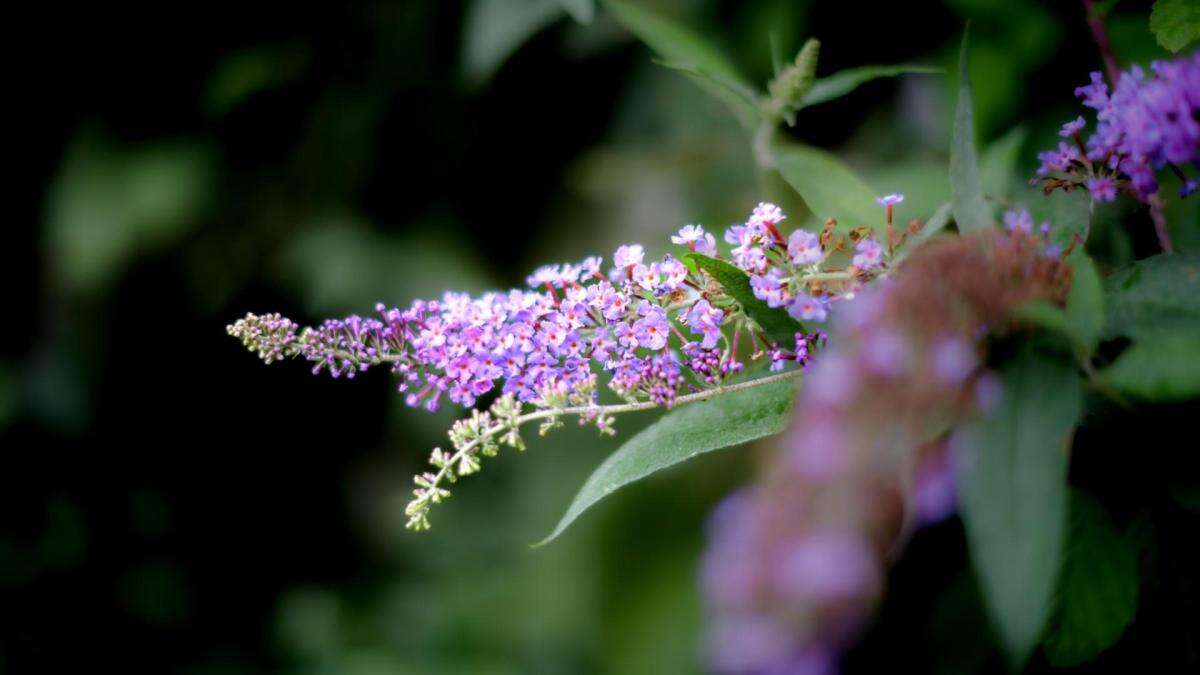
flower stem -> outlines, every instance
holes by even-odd
[[[654,409],[662,406],[652,401],[599,406],[587,405],[538,410],[520,416],[511,422],[504,422],[492,426],[458,450],[442,466],[431,482],[431,488],[437,489],[448,473],[463,457],[482,442],[507,429],[521,426],[529,422],[561,415],[573,415],[598,414],[603,416]],[[716,387],[676,398],[674,402],[674,406],[702,401],[716,396],[766,385],[800,376],[805,371],[796,369],[730,385],[720,385]]]

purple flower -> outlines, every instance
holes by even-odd
[[[1060,136],[1067,138],[1069,138],[1079,133],[1086,125],[1084,117],[1080,116],[1073,120],[1068,122],[1063,125],[1060,131]]]
[[[822,261],[824,256],[818,235],[804,230],[795,230],[789,235],[787,248],[789,257],[793,265],[802,266],[813,265]]]
[[[642,316],[633,326],[633,334],[639,345],[655,351],[663,349],[667,344],[670,332],[670,327],[667,321],[665,313],[661,308],[644,301],[639,311]]]
[[[904,195],[899,193],[891,194],[876,198],[876,201],[881,207],[890,208],[904,201]]]
[[[1087,188],[1091,193],[1094,200],[1102,202],[1111,202],[1115,200],[1117,195],[1117,190],[1115,182],[1109,177],[1100,176],[1102,177],[1091,178],[1086,181]]]
[[[820,322],[825,320],[827,313],[826,303],[822,299],[813,297],[803,293],[798,293],[792,300],[787,309],[788,313],[794,318],[800,321],[815,321]]]
[[[724,319],[724,312],[711,306],[708,300],[702,298],[695,303],[688,312],[686,318],[691,333],[704,335],[700,346],[706,350],[715,347],[720,338],[720,327]]]
[[[868,597],[876,593],[881,582],[876,555],[869,544],[861,535],[851,532],[824,531],[811,533],[792,545],[781,561],[774,576],[774,585],[783,596],[795,600],[806,600],[828,603]]]
[[[618,248],[614,255],[614,265],[618,268],[624,268],[642,263],[644,255],[644,248],[640,245],[635,244],[633,245],[623,245]]]
[[[775,274],[760,275],[756,274],[750,277],[750,285],[755,296],[759,299],[767,302],[768,306],[775,308],[785,305],[788,301],[787,289],[780,277]]]
[[[1032,235],[1034,223],[1031,214],[1025,209],[1020,210],[1010,210],[1005,213],[1004,218],[1004,222],[1006,227],[1009,232],[1021,232]]]
[[[1098,71],[1090,72],[1090,84],[1076,88],[1074,92],[1075,96],[1081,98],[1086,106],[1099,110],[1103,110],[1108,104],[1108,88],[1104,80],[1102,73]]]
[[[774,226],[781,222],[786,218],[779,206],[771,203],[761,202],[753,209],[751,216],[747,222],[747,226],[753,229],[758,226]]]
[[[705,233],[702,226],[693,224],[683,226],[676,235],[671,236],[671,242],[677,245],[686,245],[692,248],[695,243],[703,239]]]
[[[961,384],[973,371],[977,365],[978,360],[975,351],[962,339],[956,336],[947,336],[937,341],[932,348],[932,371],[939,381],[951,385]]]
[[[872,238],[866,238],[859,241],[856,245],[857,254],[852,258],[852,264],[856,267],[862,270],[871,270],[879,267],[882,263],[882,258],[883,252],[881,246]]]

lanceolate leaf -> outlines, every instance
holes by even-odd
[[[685,257],[710,274],[741,306],[744,312],[759,325],[770,339],[778,344],[790,347],[794,342],[795,333],[803,331],[804,327],[781,308],[772,308],[754,295],[748,276],[744,271],[724,261],[693,253]]]
[[[594,0],[559,0],[559,4],[578,22],[586,24],[591,22],[594,14]]]
[[[1139,585],[1137,549],[1132,542],[1124,537],[1102,505],[1084,492],[1075,489],[1070,495],[1070,525],[1064,565],[1058,585],[1058,597],[1050,629],[1043,647],[1047,660],[1057,667],[1073,667],[1089,661],[1118,640],[1136,613]]]
[[[664,61],[698,74],[692,78],[703,88],[728,105],[746,127],[752,126],[759,118],[758,108],[746,102],[743,96],[737,95],[734,91],[753,91],[729,60],[720,52],[688,28],[632,2],[606,0],[604,4],[616,21],[621,24],[657,53]]]
[[[746,442],[783,431],[791,417],[796,390],[794,381],[787,379],[775,383],[716,396],[708,400],[684,406],[667,414],[632,438],[605,460],[587,480],[551,534],[537,545],[543,545],[555,539],[586,510],[621,487],[701,454]]]
[[[1200,334],[1168,333],[1140,338],[1120,355],[1111,366],[1099,373],[1111,385],[1130,396],[1151,401],[1180,401],[1200,397]]]
[[[1108,338],[1124,335],[1135,339],[1162,334],[1166,332],[1200,334],[1200,255],[1190,254],[1160,254],[1137,262],[1109,276],[1104,283],[1109,312],[1103,333]]]
[[[1060,191],[1047,197],[1040,189],[1027,187],[1019,192],[1017,199],[1027,205],[1036,225],[1046,223],[1050,225],[1050,238],[1053,243],[1065,248],[1073,242],[1088,240],[1093,207],[1093,200],[1085,190],[1077,189],[1066,192]]]
[[[1028,136],[1028,130],[1022,125],[1014,128],[988,146],[980,157],[980,168],[981,182],[986,195],[996,199],[1006,199],[1010,197],[1014,188],[1019,182],[1016,174],[1021,150]]]
[[[1091,258],[1080,248],[1071,255],[1070,260],[1072,267],[1072,284],[1066,310],[1070,324],[1082,350],[1081,356],[1088,358],[1095,349],[1104,323],[1104,295],[1100,277]]]
[[[880,230],[884,219],[882,210],[876,205],[874,192],[853,171],[834,155],[814,147],[797,144],[778,144],[776,154],[776,167],[781,175],[796,191],[818,219],[836,218],[844,229],[867,224]]]
[[[960,56],[959,73],[960,81],[950,160],[950,180],[952,191],[953,212],[959,231],[965,233],[976,232],[994,227],[993,211],[985,201],[976,148],[972,96],[968,70],[968,33],[964,34]]]
[[[1018,671],[1038,642],[1051,608],[1052,595],[1061,562],[1066,513],[1068,443],[1081,409],[1081,387],[1079,378],[1071,366],[1029,350],[1013,358],[1002,370],[1003,394],[991,411],[962,430],[961,444],[962,452],[958,466],[961,507],[972,559],[979,577],[990,616],[1013,667]]]
[[[872,65],[846,69],[816,80],[800,102],[798,109],[827,102],[850,93],[864,83],[876,79],[907,74],[938,74],[943,71],[939,68],[930,66],[906,64],[896,65]]]

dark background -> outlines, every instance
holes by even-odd
[[[304,322],[458,290],[514,287],[536,264],[607,252],[627,240],[665,251],[666,234],[691,221],[719,231],[759,200],[746,138],[724,111],[680,75],[661,67],[602,11],[586,26],[522,0],[437,1],[327,5],[230,3],[64,8],[12,20],[18,58],[10,59],[10,211],[0,260],[7,299],[0,339],[0,673],[114,667],[123,672],[484,673],[684,672],[697,670],[703,615],[694,579],[705,515],[720,497],[750,477],[758,449],[717,454],[629,489],[586,516],[566,537],[544,550],[526,547],[548,531],[586,475],[618,443],[572,428],[533,443],[526,457],[497,459],[435,514],[433,531],[416,536],[401,527],[411,478],[454,417],[407,410],[382,372],[348,382],[312,377],[301,363],[265,367],[224,334],[224,326],[247,311],[280,311]],[[971,17],[978,124],[985,144],[1024,123],[1021,168],[1030,175],[1036,149],[1050,145],[1057,125],[1077,113],[1070,91],[1100,64],[1077,3],[967,0],[877,3],[700,0],[652,3],[715,39],[755,83],[770,77],[770,31],[790,55],[809,34],[823,40],[820,75],[857,64],[910,62],[952,66],[964,20]],[[802,115],[796,137],[838,151],[880,192],[908,193],[904,217],[925,217],[944,199],[951,78],[913,77],[875,83]],[[867,673],[884,663],[953,673],[1000,668],[967,566],[957,521],[920,534],[898,567],[880,619],[847,666]],[[1196,587],[1178,589],[1167,575],[1161,599],[1142,606],[1135,628],[1098,668],[1124,668],[1153,651],[1174,664],[1197,658]],[[1153,469],[1143,489],[1112,481],[1120,461],[1099,450],[1080,478],[1117,494],[1151,494],[1116,513],[1128,524],[1149,513],[1186,532],[1165,565],[1194,569],[1195,514],[1158,500]],[[1161,56],[1145,26],[1148,3],[1121,2],[1109,23],[1125,63]],[[1114,417],[1118,429],[1094,442],[1101,449],[1163,440],[1194,411],[1167,411],[1164,418]],[[1153,249],[1143,227],[1099,237],[1110,266]],[[618,421],[625,438],[650,418]]]

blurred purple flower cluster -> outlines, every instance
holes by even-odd
[[[1065,124],[1060,133],[1067,141],[1060,142],[1058,148],[1041,153],[1037,180],[1045,180],[1047,190],[1084,185],[1096,201],[1113,201],[1122,189],[1128,189],[1143,201],[1158,192],[1157,171],[1167,166],[1180,177],[1182,197],[1198,189],[1200,180],[1186,175],[1183,169],[1189,163],[1200,170],[1200,52],[1171,61],[1156,61],[1151,64],[1149,75],[1137,65],[1123,73],[1111,93],[1100,72],[1091,72],[1090,83],[1074,90],[1085,106],[1096,109],[1097,127],[1085,143],[1081,135],[1087,123],[1082,116]]]
[[[711,665],[721,673],[826,673],[835,671],[839,655],[859,634],[883,588],[887,561],[913,526],[947,517],[956,509],[949,427],[995,399],[996,380],[985,367],[981,336],[1009,325],[1012,309],[1034,298],[1062,303],[1070,284],[1070,270],[1059,256],[1047,255],[1042,238],[1021,224],[1029,217],[1013,213],[1011,230],[949,239],[919,248],[904,266],[845,305],[833,320],[831,345],[809,371],[792,428],[758,484],[732,495],[713,513],[708,532],[709,542],[700,573],[712,616],[709,651]]]

